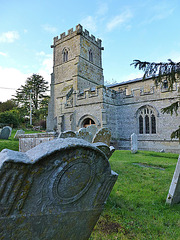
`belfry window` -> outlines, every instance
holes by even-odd
[[[155,111],[152,107],[148,106],[142,106],[138,111],[138,118],[139,134],[156,134],[156,118]]]
[[[67,62],[68,60],[68,51],[69,50],[65,49],[63,51],[63,62]]]
[[[163,88],[166,89],[168,89],[168,81],[166,80],[164,80],[163,84]]]
[[[93,54],[91,48],[89,51],[89,61],[92,62],[93,62]]]

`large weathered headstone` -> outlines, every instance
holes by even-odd
[[[15,139],[19,139],[19,136],[25,133],[25,131],[21,129],[19,130],[17,130],[15,135],[14,138]]]
[[[137,152],[138,150],[138,141],[137,136],[134,132],[131,136],[131,153],[133,153],[133,154]]]
[[[180,155],[176,166],[176,167],[172,180],[169,191],[166,201],[166,203],[173,205],[173,204],[180,203]]]
[[[59,139],[43,143],[24,153],[5,149],[0,154],[0,239],[7,240],[13,239],[24,240],[30,240],[34,239],[43,240],[58,240],[62,239],[71,240],[87,240],[90,236],[91,232],[97,221],[103,209],[105,203],[117,178],[117,174],[112,171],[109,164],[108,159],[104,152],[92,144],[81,139],[73,138]]]
[[[11,136],[12,128],[8,126],[5,127],[4,126],[0,134],[0,139],[6,139],[6,140]]]
[[[100,142],[102,142],[108,145],[109,147],[110,145],[111,135],[111,131],[107,128],[101,128],[95,135],[93,139],[93,143]]]

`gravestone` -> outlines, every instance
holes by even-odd
[[[99,142],[95,143],[93,143],[93,146],[95,146],[105,153],[105,154],[109,159],[113,153],[115,150],[116,149],[112,146],[108,147],[105,143]]]
[[[78,132],[76,132],[76,137],[82,139],[83,139],[91,143],[92,143],[93,136],[92,133],[87,130],[87,128],[80,128]]]
[[[19,136],[25,133],[25,131],[21,130],[17,130],[15,135],[14,138],[15,139],[19,139]]]
[[[87,130],[87,131],[92,133],[93,136],[93,138],[98,130],[99,129],[95,126],[97,125],[90,125],[86,128]]]
[[[28,134],[24,134],[19,136],[19,151],[21,152],[25,152],[29,150],[42,143],[53,140],[53,139],[57,138],[57,136],[56,132],[48,132],[46,133],[42,133]]]
[[[62,132],[59,134],[59,138],[66,138],[71,137],[69,138],[73,137],[77,137],[76,136],[75,132],[74,132],[70,130]]]
[[[34,239],[43,240],[48,240],[52,239],[57,240],[61,239],[72,240],[87,240],[90,236],[93,229],[102,211],[106,201],[116,180],[118,175],[111,170],[107,156],[99,149],[96,146],[81,139],[73,138],[58,138],[58,139],[43,143],[35,147],[24,153],[5,149],[0,154],[0,212],[0,239],[7,240],[13,239],[24,240],[30,240]]]
[[[180,156],[179,156],[175,171],[173,176],[169,191],[166,201],[166,203],[170,204],[171,205],[175,204],[180,203]]]
[[[6,140],[11,136],[12,128],[8,126],[7,126],[3,127],[3,129],[1,131],[0,135],[0,139],[6,139]]]
[[[102,142],[108,145],[109,147],[110,145],[111,135],[111,131],[107,128],[101,128],[95,135],[93,139],[93,143],[100,142]]]
[[[137,152],[138,150],[138,141],[137,136],[134,132],[131,136],[131,153],[133,153],[133,154]]]

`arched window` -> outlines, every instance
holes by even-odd
[[[68,60],[68,51],[69,50],[65,49],[63,51],[63,62],[67,62]]]
[[[92,62],[93,62],[93,54],[91,48],[89,51],[89,61]]]
[[[143,118],[140,114],[139,119],[139,133],[142,134],[143,134]]]
[[[150,132],[149,126],[150,128],[149,123],[149,116],[147,114],[145,117],[145,133],[147,134],[151,133]]]
[[[139,130],[139,134],[156,134],[156,114],[154,108],[150,106],[142,106],[138,111],[137,117],[138,121]]]
[[[83,122],[82,124],[84,128],[85,126],[85,128],[90,125],[94,125],[96,123],[90,118],[86,118]]]
[[[153,113],[151,116],[151,122],[152,134],[155,134],[156,132],[156,119]]]

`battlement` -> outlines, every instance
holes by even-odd
[[[88,30],[85,29],[83,32],[83,27],[79,24],[77,25],[75,30],[72,29],[74,28],[69,29],[67,34],[64,32],[60,34],[60,37],[56,36],[55,38],[54,36],[54,45],[50,46],[53,48],[55,45],[67,40],[68,39],[77,35],[81,35],[83,36],[96,45],[103,50],[103,48],[101,46],[101,41],[102,43],[101,39],[97,38],[97,40],[94,35],[90,35]]]
[[[149,95],[164,94],[171,94],[171,91],[167,88],[164,87],[163,84],[161,84],[156,87],[155,85],[151,85],[148,89],[144,87],[141,87],[131,88],[131,91],[129,92],[125,91],[128,89],[126,89],[118,91],[120,94],[121,98],[125,98],[124,99],[128,98],[141,97]],[[175,90],[178,94],[178,87],[177,83],[174,83],[173,87],[172,92],[175,92]]]
[[[128,94],[125,90],[123,91],[116,91],[107,87],[103,85],[99,85],[99,86],[91,88],[85,89],[82,91],[73,91],[73,89],[72,89],[65,95],[60,97],[66,97],[65,109],[66,108],[72,108],[76,102],[76,105],[82,105],[91,104],[94,102],[101,102],[108,103],[116,105],[120,105],[127,102],[133,102],[137,100],[138,97],[138,101],[144,101],[144,97],[147,98],[152,99],[156,99],[157,96],[161,96],[161,98],[165,98],[170,97],[173,93],[167,89],[162,88],[160,85],[157,89],[155,86],[151,86],[149,90],[142,88],[132,88],[130,93]],[[178,88],[177,84],[174,84],[173,91],[174,92],[176,92],[175,95],[178,95]],[[74,98],[74,102],[73,104],[73,100]]]

